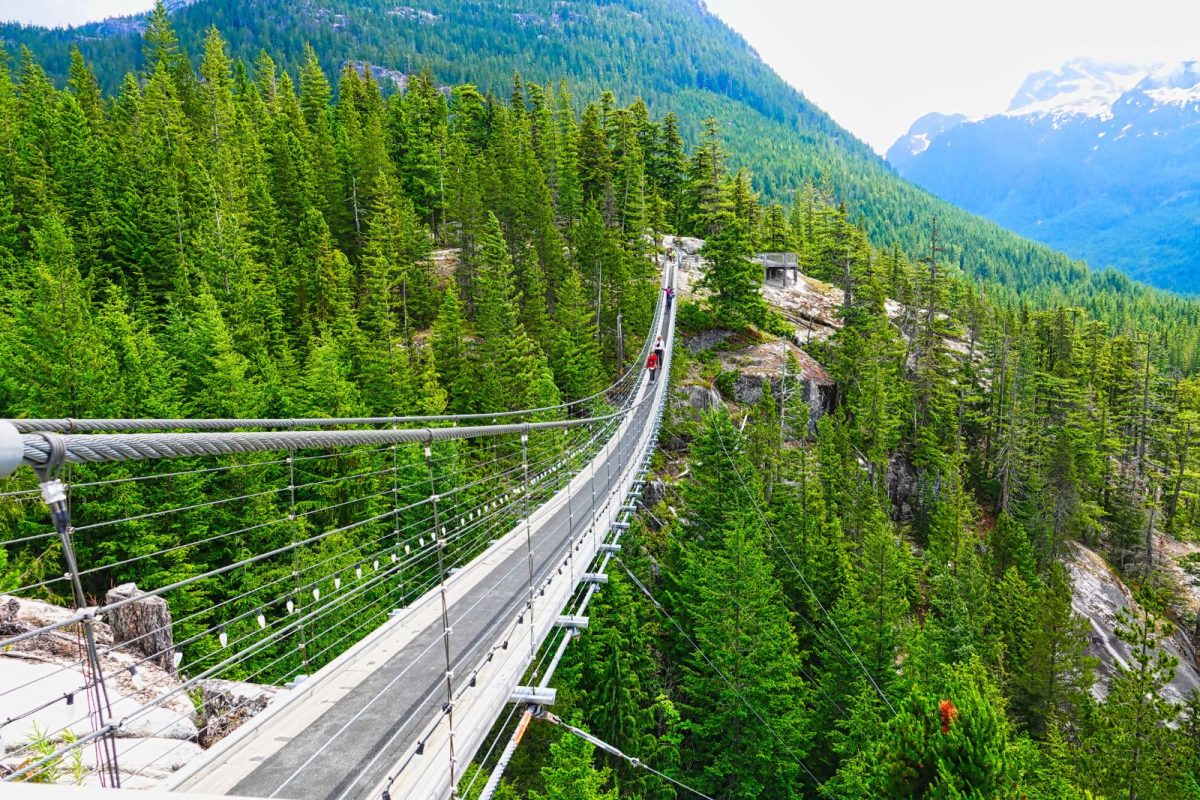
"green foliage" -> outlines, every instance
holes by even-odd
[[[579,152],[578,121],[565,85],[556,91],[555,141],[532,107],[551,90],[530,91],[530,108],[508,107],[463,85],[447,100],[430,74],[414,76],[406,93],[386,94],[367,69],[341,68],[336,95],[315,48],[255,57],[252,70],[234,59],[234,46],[209,24],[196,48],[160,4],[148,25],[142,64],[107,98],[82,53],[72,54],[65,87],[58,89],[28,50],[15,72],[0,67],[0,414],[13,417],[286,417],[427,414],[546,407],[597,393],[618,376],[615,327],[620,314],[630,352],[640,347],[657,292],[642,235],[659,189],[611,216],[589,207],[588,225],[556,212],[555,203],[573,203],[570,151]],[[289,586],[308,566],[346,586],[382,569],[370,552],[405,547],[399,533],[424,523],[415,508],[389,517],[389,497],[400,507],[426,497],[406,455],[384,450],[302,462],[292,470],[250,457],[209,469],[177,464],[72,468],[71,482],[92,485],[72,510],[88,596],[101,597],[110,586],[131,581],[148,590],[322,533],[320,543],[168,593],[186,668],[199,672],[229,656],[227,647],[206,631],[230,617],[229,641],[262,647],[240,665],[253,679],[270,681],[319,668],[371,627],[373,606],[424,592],[428,564],[415,564],[334,604],[330,585]],[[36,504],[0,497],[0,522],[17,542],[0,550],[0,583],[6,588],[34,584],[46,599],[63,601],[57,546],[34,534],[46,525]],[[606,114],[638,124],[595,142],[629,185],[644,183],[647,157],[637,142],[657,142],[659,126],[640,105],[624,110],[607,101]],[[468,485],[447,503],[467,503],[482,491],[479,473],[495,453],[454,445],[439,453],[445,487]],[[322,626],[299,625],[271,644],[269,624],[301,611],[321,612]],[[560,435],[535,437],[532,456],[541,463],[563,446]],[[595,306],[590,284],[593,252],[605,267]],[[471,558],[471,547],[454,545],[452,558]],[[298,486],[295,508],[280,486]],[[180,39],[198,58],[194,72]]]
[[[1003,700],[978,662],[954,666],[926,678],[928,685],[914,684],[900,701],[896,716],[886,722],[883,735],[876,745],[851,759],[836,784],[842,797],[935,798],[1000,797],[1021,798],[1012,728],[1003,714]]]
[[[326,105],[331,89],[328,80],[314,80],[313,66],[337,75],[349,61],[364,62],[409,72],[412,99],[387,116],[392,159],[403,164],[405,190],[441,236],[443,205],[450,206],[453,141],[446,142],[446,105],[423,74],[454,84],[473,82],[483,93],[508,98],[513,72],[520,69],[527,85],[569,79],[590,97],[612,88],[615,103],[642,97],[651,113],[674,113],[653,138],[638,134],[643,173],[660,187],[644,205],[662,207],[669,229],[687,229],[694,205],[685,195],[685,161],[679,144],[702,140],[705,119],[715,118],[721,127],[730,170],[751,169],[765,198],[781,202],[804,194],[808,181],[831,192],[856,212],[871,242],[917,258],[928,254],[928,237],[914,221],[938,216],[947,250],[945,263],[998,291],[1008,302],[1079,306],[1118,329],[1134,323],[1157,334],[1177,330],[1180,321],[1196,319],[1189,300],[1144,288],[1111,271],[1098,272],[964,212],[899,179],[883,161],[769,69],[734,31],[701,6],[681,0],[647,0],[573,7],[569,14],[536,0],[466,10],[450,0],[437,0],[420,8],[430,14],[395,14],[386,0],[367,0],[339,10],[345,19],[336,26],[322,9],[300,9],[281,0],[269,0],[247,16],[240,0],[204,0],[173,13],[168,34],[164,12],[145,45],[126,27],[97,23],[66,31],[0,25],[0,36],[13,51],[26,44],[41,57],[55,81],[70,78],[72,45],[96,68],[99,86],[112,93],[120,90],[127,73],[153,74],[159,61],[178,101],[191,112],[201,105],[199,86],[187,70],[187,53],[199,60],[213,25],[225,33],[232,60],[254,65],[262,47],[262,25],[269,25],[275,66],[293,74],[304,65],[304,119],[319,140],[310,151],[326,166],[335,162],[336,146],[317,110]],[[578,220],[584,200],[580,170],[601,176],[606,160],[573,140],[551,147],[543,136],[536,150],[563,219]],[[639,167],[611,154],[614,170],[597,182],[614,200]],[[336,170],[313,170],[313,185],[328,204],[340,199],[345,186]],[[578,123],[565,115],[557,89],[540,91],[559,137]],[[1185,365],[1192,359],[1200,334],[1188,331],[1170,343],[1172,364]],[[494,109],[458,93],[472,110],[464,125],[477,132]],[[599,109],[588,138],[617,128]],[[145,196],[148,202],[173,204],[173,188]]]
[[[1122,613],[1118,632],[1131,648],[1131,660],[1128,666],[1120,665],[1110,684],[1105,709],[1080,757],[1086,766],[1087,782],[1098,792],[1110,796],[1156,798],[1179,797],[1186,780],[1184,754],[1177,748],[1171,726],[1179,719],[1180,707],[1161,696],[1161,690],[1174,674],[1176,660],[1160,649],[1160,643],[1169,631],[1169,625],[1150,614]]]
[[[603,789],[610,779],[610,769],[595,770],[591,764],[594,746],[580,738],[565,732],[550,746],[548,763],[541,770],[546,789],[546,793],[530,792],[530,800],[617,800],[617,789]]]

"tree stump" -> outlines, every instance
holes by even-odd
[[[109,604],[131,598],[139,598],[109,612],[106,620],[112,629],[114,644],[146,656],[149,661],[172,675],[176,674],[171,613],[165,600],[157,596],[142,596],[135,583],[126,583],[108,591],[105,602]]]

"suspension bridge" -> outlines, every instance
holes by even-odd
[[[637,508],[666,402],[674,312],[661,293],[638,365],[602,393],[560,407],[498,414],[398,418],[189,420],[11,420],[0,424],[0,474],[16,471],[0,498],[25,509],[28,517],[0,546],[37,551],[65,565],[11,591],[15,597],[48,592],[75,599],[70,612],[34,626],[0,626],[0,653],[21,653],[34,646],[58,652],[56,660],[0,687],[0,776],[13,783],[74,773],[79,784],[115,788],[135,775],[162,775],[155,788],[193,795],[300,798],[455,798],[467,768],[504,712],[554,703],[550,680],[573,636],[588,624],[586,609]],[[190,699],[209,681],[222,677],[288,686],[234,731],[176,769],[179,754],[130,735],[133,730],[162,734],[196,711]],[[160,597],[175,613],[175,620],[118,642],[106,631],[138,604]],[[97,602],[96,588],[131,566],[162,566],[160,583]],[[119,545],[125,531],[164,530],[152,552],[127,552]],[[655,382],[642,368],[657,333],[664,339],[666,358]],[[191,554],[217,550],[229,558],[181,573]],[[121,503],[148,496],[181,498],[178,504]],[[196,604],[195,595],[218,586],[220,599]],[[667,264],[662,286],[673,286],[674,266]],[[14,742],[14,731],[36,732]],[[498,768],[482,796],[494,790]]]

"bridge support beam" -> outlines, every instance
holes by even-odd
[[[545,705],[552,705],[556,700],[556,689],[551,687],[517,686],[511,693],[509,702],[520,704]]]

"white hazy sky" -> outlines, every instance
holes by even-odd
[[[850,130],[882,153],[920,115],[932,111],[980,114],[1004,110],[1025,76],[1035,70],[1054,69],[1076,57],[1144,64],[1200,57],[1200,3],[1189,0],[1006,0],[1002,3],[968,0],[707,0],[709,8],[742,34],[779,73]],[[154,0],[0,0],[0,18],[44,25],[68,25],[148,9]]]
[[[0,0],[0,21],[11,21],[48,26],[66,26],[144,11],[154,6],[154,0]]]
[[[1190,0],[1007,0],[1000,2],[964,0],[706,0],[709,8],[745,37],[767,63],[839,122],[879,151],[884,151],[920,116],[931,111],[975,115],[1005,110],[1027,73],[1056,68],[1073,58],[1088,57],[1106,61],[1145,64],[1200,57],[1200,3]]]

